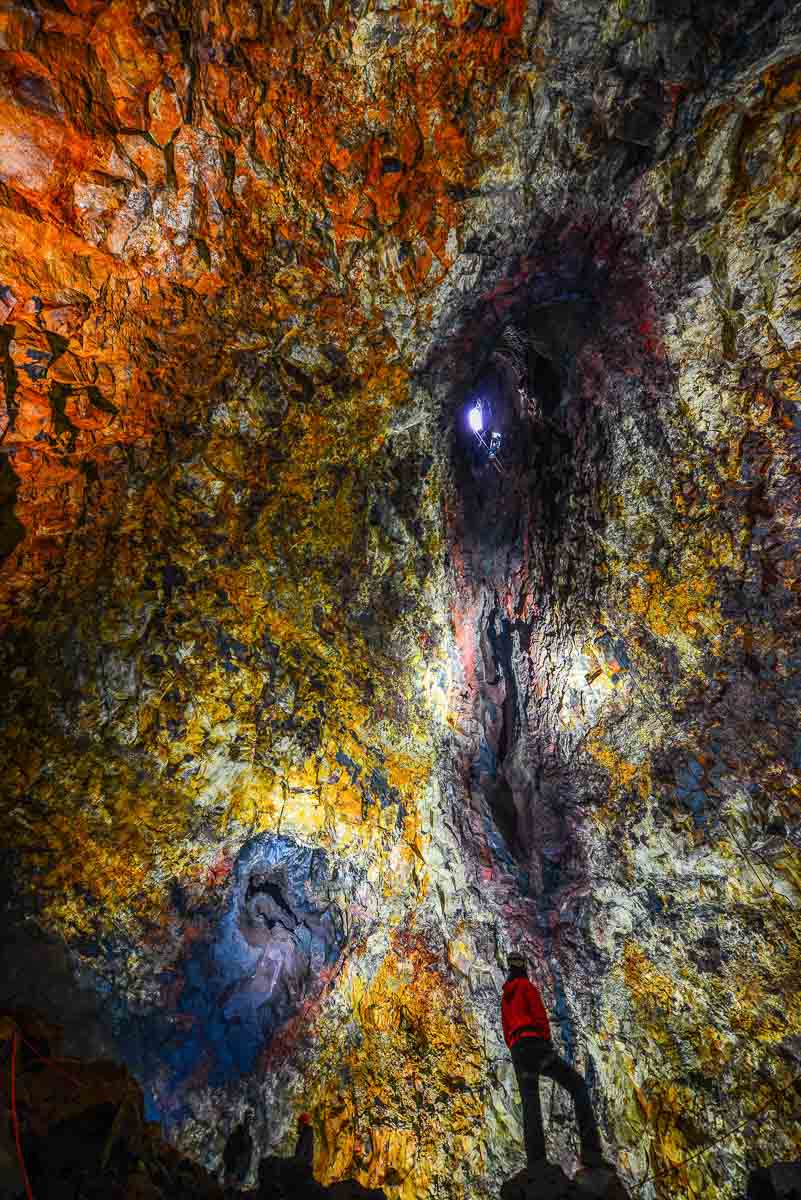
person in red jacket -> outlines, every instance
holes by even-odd
[[[539,1081],[541,1074],[552,1079],[569,1092],[573,1100],[580,1137],[582,1162],[585,1167],[596,1167],[605,1165],[602,1153],[599,1132],[592,1110],[589,1094],[584,1078],[557,1054],[552,1043],[548,1017],[538,990],[528,978],[525,957],[515,951],[508,958],[508,977],[504,984],[501,1005],[502,1024],[505,1040],[510,1049],[522,1102],[525,1146],[529,1169],[547,1159],[539,1091]]]

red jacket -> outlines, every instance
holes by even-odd
[[[539,991],[526,977],[521,976],[505,982],[502,995],[501,1009],[503,1030],[506,1043],[510,1048],[521,1038],[530,1036],[549,1040],[551,1035],[549,1021]]]

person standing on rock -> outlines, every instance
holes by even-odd
[[[540,1075],[550,1078],[568,1091],[573,1100],[580,1137],[582,1162],[585,1167],[605,1167],[598,1128],[593,1114],[588,1090],[584,1078],[557,1054],[551,1040],[549,1020],[539,992],[527,975],[526,960],[522,954],[513,951],[508,957],[508,976],[503,988],[501,1007],[502,1023],[505,1040],[510,1050],[522,1101],[525,1146],[529,1170],[547,1159],[539,1090]]]

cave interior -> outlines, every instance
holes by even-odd
[[[377,1197],[399,1200],[728,1199],[801,1197],[801,607],[801,3],[781,0],[93,0],[4,0],[0,5],[0,642],[3,916],[0,932],[0,1196],[14,1200]],[[607,1167],[585,1172],[569,1093],[542,1083],[549,1172],[526,1175],[521,1094],[500,1024],[508,954],[522,952],[548,1012],[555,1051],[586,1080]]]

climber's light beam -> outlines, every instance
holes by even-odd
[[[477,404],[469,410],[468,421],[473,432],[480,433],[483,428],[483,420],[481,406]]]

